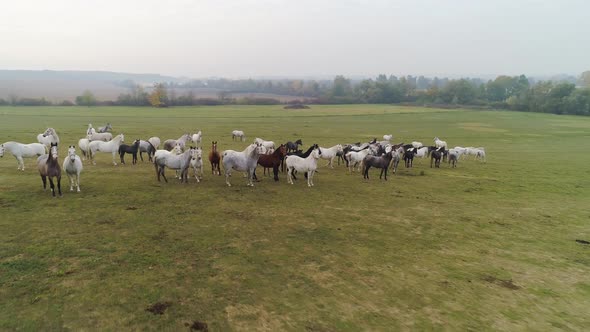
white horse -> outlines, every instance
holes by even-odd
[[[273,149],[274,152],[275,147],[275,143],[272,141],[267,141],[260,138],[256,138],[254,142],[257,143],[258,143],[265,147],[267,150],[268,152],[268,149]]]
[[[155,161],[155,158],[163,158],[169,155],[179,155],[183,152],[179,144],[176,144],[171,151],[165,150],[156,150],[153,157]]]
[[[334,169],[333,165],[333,161],[337,154],[337,153],[341,153],[343,152],[343,148],[341,144],[338,144],[334,146],[329,148],[327,148],[319,147],[319,148],[321,152],[320,157],[329,161],[327,165],[328,166]]]
[[[95,141],[100,141],[107,142],[111,140],[112,140],[113,136],[111,133],[101,133],[95,132],[93,133],[87,136],[87,137],[90,142]]]
[[[80,158],[76,153],[75,146],[69,146],[68,151],[68,156],[64,160],[63,165],[63,169],[68,176],[70,183],[70,191],[73,191],[73,186],[75,185],[77,189],[77,192],[80,192],[80,174],[83,168],[83,164]]]
[[[199,130],[197,133],[192,135],[192,142],[196,144],[197,146],[201,145],[202,137],[202,132]]]
[[[175,140],[176,139],[169,139],[164,142],[164,149],[169,151],[173,149],[178,143],[183,151],[184,150],[187,142],[191,139],[191,135],[187,133],[185,134],[184,134],[179,138]]]
[[[434,140],[435,145],[437,148],[444,147],[446,151],[447,149],[447,145],[446,141],[443,141],[438,138],[439,137],[435,137]]]
[[[428,147],[423,147],[425,146],[418,148],[416,153],[415,155],[416,157],[425,158],[428,156]]]
[[[93,165],[96,165],[94,158],[95,153],[98,152],[112,153],[113,161],[113,165],[117,165],[115,158],[118,152],[120,146],[122,142],[124,142],[124,134],[120,134],[108,142],[98,141],[93,141],[89,143],[89,154],[92,161]]]
[[[37,134],[37,138],[38,142],[46,146],[47,147],[49,147],[51,143],[54,143],[59,144],[60,142],[59,136],[57,134],[54,128],[47,128],[46,131],[38,135]]]
[[[383,135],[383,139],[388,142],[390,142],[393,137],[394,136],[390,134],[388,135]]]
[[[422,142],[414,141],[411,143],[414,148],[419,149],[423,147],[423,143]]]
[[[243,131],[239,130],[233,130],[232,133],[232,140],[235,140],[237,138],[241,141],[245,141],[246,137]]]
[[[225,150],[222,154],[222,161],[224,168],[226,182],[227,186],[231,186],[229,179],[232,170],[234,170],[247,173],[248,180],[247,181],[247,186],[254,186],[253,179],[258,160],[262,150],[262,145],[259,143],[253,143],[246,148],[245,150],[240,152],[232,150]]]
[[[198,184],[203,177],[203,165],[202,154],[202,150],[199,146],[195,151],[195,152],[192,158],[191,157],[190,165],[193,169],[194,176]]]
[[[191,147],[184,152],[178,155],[168,151],[164,150],[158,150],[154,158],[154,163],[158,181],[160,181],[161,175],[167,183],[168,182],[164,172],[166,167],[180,172],[180,181],[188,183],[188,169],[190,165],[190,161],[195,154],[196,149],[193,147]],[[179,150],[179,143],[173,149]],[[160,151],[164,151],[169,153],[157,153]]]
[[[21,170],[24,171],[24,162],[23,158],[30,157],[37,157],[46,154],[46,148],[44,144],[38,143],[24,144],[12,141],[8,141],[0,145],[0,157],[3,157],[5,150],[9,152],[16,158],[17,162],[17,170]]]
[[[150,137],[147,141],[153,145],[155,149],[158,149],[160,145],[161,142],[159,137]]]
[[[361,171],[362,162],[365,157],[370,154],[373,154],[373,151],[368,148],[363,150],[356,152],[358,151],[351,151],[346,154],[345,157],[349,164],[349,169],[350,173],[352,173],[354,169],[355,166],[357,166],[357,171]]]
[[[293,179],[293,172],[295,171],[303,173],[307,173],[307,179],[308,187],[314,186],[313,181],[313,176],[317,168],[317,163],[322,154],[321,149],[315,144],[314,148],[310,154],[307,158],[302,158],[295,155],[287,156],[285,163],[287,168],[287,179],[289,184],[294,184]]]
[[[78,147],[80,148],[82,155],[83,160],[90,159],[89,151],[89,147],[90,141],[86,138],[80,138],[78,142]]]

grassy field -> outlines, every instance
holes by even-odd
[[[438,135],[452,146],[485,146],[489,162],[460,161],[457,168],[431,169],[427,160],[416,160],[413,170],[403,168],[387,182],[379,180],[375,170],[369,182],[339,166],[332,170],[322,166],[310,189],[300,180],[290,187],[283,173],[277,183],[266,177],[252,189],[238,173],[233,176],[231,189],[225,186],[223,178],[207,174],[200,184],[158,183],[151,164],[112,166],[108,153],[99,155],[96,167],[85,163],[79,194],[66,191],[60,200],[43,191],[32,159],[27,159],[25,172],[17,172],[15,159],[7,154],[0,162],[0,330],[189,330],[194,321],[208,324],[209,330],[281,330],[336,331],[386,330],[582,330],[590,326],[590,246],[574,240],[590,240],[590,191],[589,118],[506,112],[409,108],[386,105],[354,105],[346,106],[316,106],[311,109],[286,111],[279,107],[240,106],[160,109],[140,108],[0,108],[0,141],[32,142],[47,126],[56,128],[61,137],[60,158],[64,159],[68,144],[76,144],[90,122],[97,127],[111,121],[115,133],[124,132],[127,143],[136,138],[177,138],[185,131],[203,130],[205,151],[212,140],[218,140],[220,149],[242,149],[246,143],[231,142],[231,129],[243,129],[250,140],[258,136],[278,142],[302,138],[305,148],[315,142],[323,146],[369,140],[391,132],[396,142],[418,140],[428,144]],[[145,310],[160,303],[162,315]]]

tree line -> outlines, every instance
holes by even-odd
[[[590,115],[590,71],[583,72],[576,82],[566,81],[534,81],[524,75],[516,76],[500,76],[486,82],[478,78],[463,78],[459,79],[418,77],[409,75],[400,77],[381,75],[371,79],[353,80],[340,75],[331,80],[255,80],[251,79],[237,80],[221,79],[195,80],[184,83],[162,82],[147,88],[131,82],[127,82],[128,92],[120,94],[115,101],[99,101],[90,91],[86,91],[75,98],[75,105],[96,106],[106,105],[167,107],[172,106],[241,104],[267,105],[282,104],[280,100],[273,98],[247,97],[234,98],[231,93],[261,93],[292,96],[296,98],[295,103],[318,104],[348,104],[355,103],[424,105],[428,106],[451,107],[464,106],[507,109],[521,111],[563,114]],[[8,100],[0,99],[0,105],[47,106],[51,105],[74,106],[73,102],[65,100],[60,103],[54,103],[44,98],[18,98],[11,96]],[[216,98],[199,98],[192,89],[210,89],[218,92]],[[177,91],[184,91],[180,96]]]

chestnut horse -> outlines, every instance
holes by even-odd
[[[50,186],[53,197],[56,197],[55,190],[55,185],[53,179],[55,176],[58,190],[60,198],[62,196],[61,187],[61,167],[58,160],[58,150],[57,143],[51,142],[49,153],[38,157],[37,162],[38,169],[42,180],[44,191],[46,187],[47,178],[49,178]]]
[[[212,146],[211,151],[208,156],[212,169],[212,173],[214,176],[217,172],[217,175],[221,175],[220,172],[220,163],[221,157],[218,151],[217,150],[217,141],[212,141]]]
[[[279,181],[278,175],[279,169],[284,157],[286,156],[286,146],[282,144],[270,155],[260,155],[258,160],[258,164],[264,167],[265,172],[267,168],[273,168],[274,178],[275,181]],[[254,179],[257,180],[256,174],[254,171]]]

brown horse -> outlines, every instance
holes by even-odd
[[[217,171],[217,175],[221,175],[220,172],[220,163],[221,157],[218,151],[217,150],[217,141],[212,141],[212,147],[208,157],[211,164],[212,170],[212,174],[215,175]]]
[[[55,188],[53,180],[53,177],[55,177],[57,181],[58,192],[60,197],[62,196],[61,187],[61,167],[58,160],[58,152],[57,143],[51,143],[49,154],[38,157],[37,162],[38,168],[43,184],[44,191],[46,188],[46,183],[47,177],[49,177],[50,187],[54,198],[55,196]]]
[[[281,144],[272,154],[268,155],[260,155],[258,160],[258,164],[262,166],[266,169],[269,168],[273,168],[274,178],[275,181],[279,181],[278,174],[280,166],[283,160],[287,153],[285,145]],[[256,175],[254,171],[254,179],[257,180]]]

